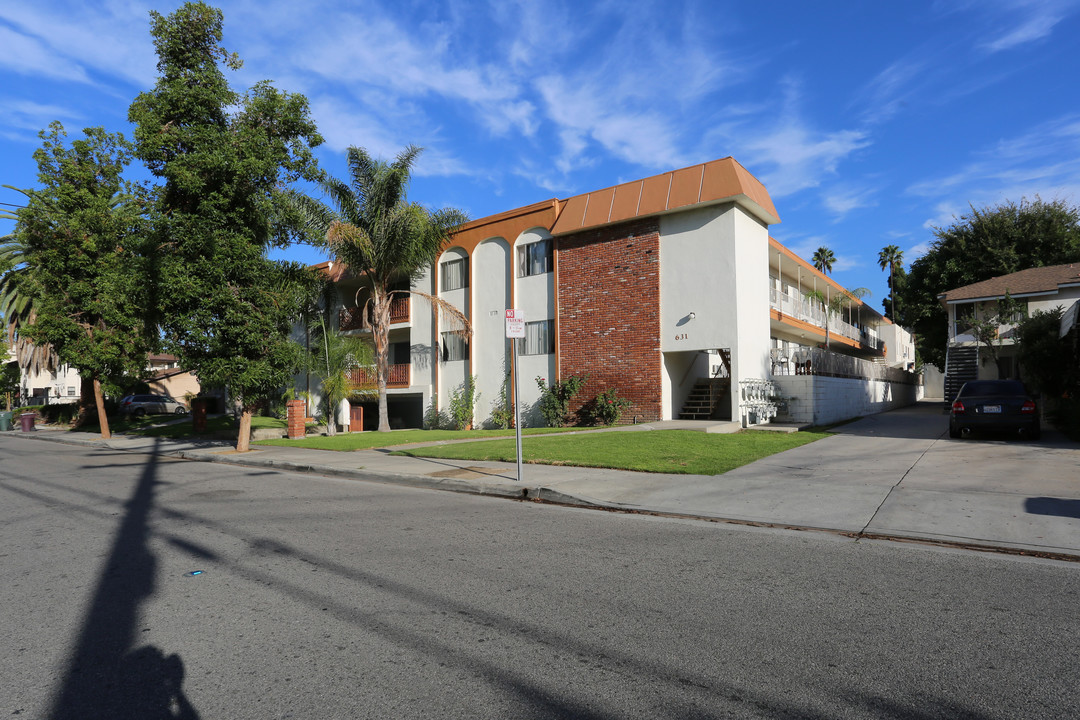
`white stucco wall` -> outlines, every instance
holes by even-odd
[[[526,322],[555,319],[555,272],[515,278],[513,307],[524,311]],[[520,402],[523,425],[542,425],[542,421],[534,410],[534,405],[541,395],[535,379],[539,376],[549,382],[556,377],[556,354],[519,355],[518,364]],[[545,229],[535,228],[523,233],[516,239],[511,271],[517,275],[517,247],[551,237]]]
[[[449,410],[450,393],[461,385],[470,374],[469,360],[441,361],[441,355],[437,364],[438,372],[438,388],[439,408]],[[469,281],[468,287],[447,291],[439,290],[438,295],[441,299],[451,304],[463,312],[473,321],[471,295],[477,281],[474,264],[470,260]],[[443,252],[438,264],[452,259],[469,257],[463,249],[455,247]],[[436,340],[441,342],[441,334],[449,329],[440,322]],[[437,279],[437,287],[441,287],[441,281]]]
[[[917,401],[918,386],[913,384],[893,383],[888,381],[803,375],[776,376],[772,380],[782,397],[788,398],[788,412],[777,417],[775,421],[819,425],[832,423],[856,417],[869,415],[913,404]]]
[[[482,241],[473,252],[474,286],[473,340],[472,357],[479,395],[474,408],[474,423],[479,427],[489,419],[492,406],[499,396],[501,388],[510,371],[509,342],[505,337],[505,309],[511,305],[509,280],[512,269],[512,250],[508,242],[500,237]]]
[[[770,337],[768,317],[769,305],[768,228],[734,204],[726,204],[662,216],[660,224],[661,322],[661,348],[664,353],[726,348],[731,349],[733,388],[743,379],[768,378]],[[685,389],[679,383],[679,378],[668,378],[665,383],[664,408],[673,408],[676,395]],[[732,417],[738,417],[737,393],[732,392]]]

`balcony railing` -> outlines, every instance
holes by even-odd
[[[349,371],[349,380],[351,385],[358,389],[373,389],[377,386],[376,368],[354,368]],[[411,383],[411,364],[394,364],[389,366],[387,388],[408,388]]]
[[[790,360],[795,370],[795,374],[805,374],[823,376],[883,380],[896,383],[917,384],[918,376],[911,372],[888,366],[881,362],[875,362],[833,352],[820,348],[805,348],[795,352]]]
[[[339,315],[339,327],[340,331],[360,330],[365,328],[363,321],[361,307],[341,308]],[[401,323],[410,321],[410,299],[406,296],[394,296],[390,302],[390,323]],[[369,305],[368,320],[369,326],[372,316],[372,312]]]
[[[770,306],[788,316],[825,329],[826,325],[825,312],[818,303],[804,298],[796,298],[770,287]],[[876,350],[881,350],[883,346],[881,339],[872,328],[859,328],[843,320],[835,313],[829,313],[828,331],[860,343],[864,346]]]

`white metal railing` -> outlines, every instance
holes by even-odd
[[[804,298],[797,298],[774,288],[770,288],[770,304],[772,308],[780,311],[788,316],[814,325],[823,329],[827,328],[825,312],[818,303]],[[829,331],[863,344],[879,351],[884,345],[873,328],[855,326],[843,320],[835,313],[829,313],[828,326]]]
[[[907,384],[916,384],[919,378],[916,374],[902,369],[888,366],[880,362],[874,362],[817,348],[805,348],[795,352],[793,358],[797,374],[879,380]]]

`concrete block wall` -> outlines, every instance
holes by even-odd
[[[771,378],[781,396],[788,399],[787,412],[777,416],[776,421],[820,425],[877,413],[914,404],[917,400],[918,385],[875,380],[804,375],[782,376]]]
[[[615,388],[620,396],[634,403],[622,415],[628,423],[635,415],[647,421],[661,419],[660,286],[659,223],[654,217],[559,237],[557,243],[559,363],[561,380],[573,375],[588,374],[589,380],[571,411],[577,410],[604,389]]]

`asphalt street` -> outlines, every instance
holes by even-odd
[[[698,521],[608,513],[261,469],[182,461],[154,455],[35,442],[0,442],[0,598],[0,715],[35,718],[626,718],[1043,718],[1077,717],[1080,711],[1074,680],[1080,675],[1080,564]]]

